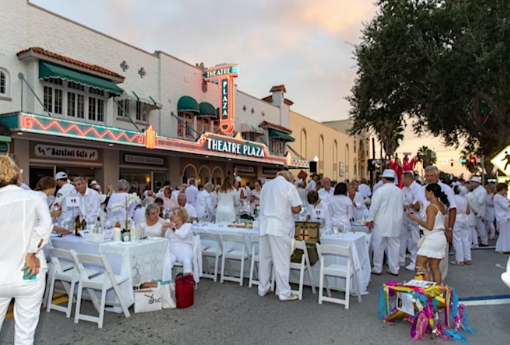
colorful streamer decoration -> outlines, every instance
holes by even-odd
[[[425,288],[405,285],[401,283],[390,282],[380,287],[380,304],[379,309],[380,319],[385,322],[392,323],[397,323],[401,321],[408,321],[412,324],[411,328],[410,335],[413,340],[419,340],[424,338],[425,334],[429,334],[444,339],[458,341],[464,345],[469,345],[466,338],[466,334],[472,334],[477,331],[469,325],[467,319],[467,312],[462,304],[459,305],[457,295],[455,289],[448,286],[436,285]],[[402,297],[406,297],[407,301],[412,300],[413,307],[409,311],[409,303],[407,309],[402,307]],[[421,277],[417,277],[416,280],[421,280]],[[440,313],[444,315],[440,318]]]

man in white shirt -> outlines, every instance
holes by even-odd
[[[166,180],[164,183],[163,187],[161,187],[157,194],[157,197],[162,197],[160,196],[168,186],[169,189],[170,187],[171,189],[171,185],[170,181]]]
[[[189,203],[194,206],[196,206],[197,199],[198,193],[199,192],[196,186],[195,185],[195,179],[190,179],[189,181],[189,185],[186,189],[185,192],[186,198],[188,202]]]
[[[87,220],[90,219],[96,220],[99,214],[100,210],[100,206],[99,195],[96,191],[91,189],[87,187],[85,180],[81,177],[76,177],[73,181],[77,194],[72,194],[67,198],[71,198],[76,195],[80,200],[79,205],[79,211],[82,217]]]
[[[4,187],[0,188],[0,205],[3,215],[0,219],[0,325],[0,331],[11,300],[15,298],[14,310],[15,318],[15,329],[14,340],[15,344],[33,344],[35,333],[39,319],[41,302],[44,294],[46,273],[47,269],[45,257],[42,247],[48,243],[53,226],[45,197],[41,193],[24,190],[16,184],[16,179],[21,175],[19,169],[11,158],[5,155],[0,157],[1,181]]]
[[[445,230],[445,235],[449,244],[452,242],[453,234],[453,227],[455,223],[456,217],[456,209],[455,196],[453,191],[450,187],[443,183],[439,179],[439,171],[437,167],[433,166],[429,166],[425,168],[425,179],[427,184],[431,184],[436,183],[441,187],[441,189],[447,196],[449,203],[447,218],[448,226]],[[448,271],[448,262],[449,250],[447,245],[446,250],[445,257],[440,263],[440,268],[442,275],[442,281],[444,281],[447,275]],[[422,218],[424,217],[426,209],[429,203],[426,199],[422,209]]]
[[[172,196],[172,191],[171,187],[166,187],[163,191],[163,193],[158,193],[157,197],[161,198],[163,201],[164,208],[165,208],[171,211],[172,210],[176,207],[178,206],[178,204],[177,199],[174,200]]]
[[[212,183],[209,182],[204,185],[204,190],[198,193],[197,200],[197,205],[196,209],[198,217],[198,219],[207,221],[211,221],[214,214],[214,207],[212,203],[211,195],[214,187]]]
[[[379,181],[373,186],[372,195],[375,195],[375,193],[379,188],[383,186],[383,181],[382,183],[381,177],[379,177]]]
[[[192,222],[198,219],[198,216],[196,208],[188,202],[185,194],[180,194],[178,197],[178,204],[180,207],[184,207],[188,213],[190,222]]]
[[[400,233],[402,228],[404,197],[402,191],[393,183],[397,177],[393,170],[387,169],[382,173],[381,178],[383,185],[373,196],[371,203],[369,219],[369,227],[373,229],[372,241],[373,247],[373,260],[374,266],[371,273],[379,276],[382,272],[383,261],[385,250],[387,250],[389,268],[388,273],[397,277],[399,272]]]
[[[249,204],[251,201],[251,199],[252,191],[250,186],[250,182],[246,182],[244,190],[244,195],[245,199]]]
[[[316,189],[316,184],[319,180],[319,176],[317,175],[313,175],[312,180],[310,180],[306,188],[306,191],[315,191]]]
[[[334,190],[331,186],[331,180],[328,176],[323,179],[323,188],[322,188],[318,191],[319,197],[322,201],[329,204],[329,198],[334,195]]]
[[[415,270],[416,257],[418,249],[418,244],[420,237],[420,232],[418,223],[411,220],[406,214],[403,217],[402,229],[400,237],[400,251],[399,262],[401,266],[405,266],[406,250],[409,250],[411,263],[404,269],[411,271]],[[404,210],[408,213],[416,213],[415,208],[420,209],[425,202],[424,188],[422,186],[415,182],[413,172],[404,172],[402,178],[403,184],[404,186],[402,190],[404,197]]]
[[[476,229],[477,233],[480,237],[482,243],[478,246],[483,247],[488,247],[488,235],[487,230],[484,223],[484,219],[486,211],[486,205],[487,193],[485,188],[481,185],[481,181],[479,177],[474,176],[470,178],[470,183],[473,187],[473,194],[476,198],[476,201],[478,205],[478,212],[475,211],[476,221],[477,219]],[[477,242],[477,238],[473,240]]]
[[[271,273],[274,267],[275,278],[277,286],[277,293],[280,301],[293,301],[299,297],[291,293],[291,289],[289,283],[290,267],[291,245],[291,240],[294,236],[295,227],[294,218],[294,214],[301,212],[301,200],[297,190],[291,182],[294,176],[288,171],[280,171],[276,178],[264,184],[261,192],[260,213],[260,222],[259,229],[260,233],[259,252],[259,280],[258,295],[265,296],[270,290],[270,281]]]
[[[210,193],[211,203],[214,208],[214,214],[216,213],[216,209],[218,202],[218,193],[221,188],[221,186],[220,185],[216,185],[214,188],[214,191]]]
[[[372,194],[370,188],[367,184],[367,180],[364,178],[361,179],[361,184],[358,185],[358,191],[360,194],[364,199],[369,198]]]
[[[69,181],[66,172],[58,172],[55,176],[56,183],[59,188],[53,203],[53,207],[58,207],[62,212],[58,219],[61,224],[65,221],[74,221],[73,215],[77,217],[78,213],[74,214],[72,205],[68,205],[66,201],[68,196],[77,192],[75,188]]]

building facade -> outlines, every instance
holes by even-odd
[[[23,170],[26,182],[33,187],[39,178],[64,170],[70,177],[82,176],[89,180],[95,179],[104,185],[125,177],[138,191],[148,188],[158,189],[166,179],[175,185],[194,177],[201,183],[209,182],[220,183],[225,176],[237,174],[246,181],[272,177],[285,166],[299,171],[308,169],[308,161],[290,153],[289,145],[296,141],[291,130],[291,102],[284,98],[284,85],[272,87],[270,96],[262,100],[239,91],[233,82],[226,84],[226,80],[239,72],[236,65],[208,68],[188,63],[160,51],[149,53],[45,10],[26,1],[0,0],[0,8],[7,9],[0,14],[0,123],[2,132],[0,149],[12,155]],[[232,132],[221,128],[225,121],[232,121]]]

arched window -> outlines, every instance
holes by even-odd
[[[322,175],[324,172],[324,138],[322,134],[321,134],[319,138],[319,171]]]
[[[334,176],[332,177],[336,180],[338,180],[338,171],[339,167],[338,160],[338,147],[337,140],[334,140],[333,145],[333,170]]]
[[[9,97],[10,91],[10,77],[8,71],[5,69],[0,67],[0,96],[7,97]]]
[[[307,150],[307,134],[305,129],[303,128],[300,134],[300,154],[304,159],[308,159]]]

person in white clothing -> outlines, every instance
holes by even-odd
[[[192,260],[193,262],[193,235],[192,224],[188,223],[189,219],[189,215],[184,207],[173,208],[170,225],[165,232],[165,238],[169,239],[168,255],[165,261],[163,272],[163,281],[168,281],[172,280],[172,272],[173,266],[177,260],[183,264],[183,271],[184,275],[191,275],[193,271]]]
[[[456,219],[453,231],[453,243],[455,251],[455,261],[451,262],[452,265],[471,265],[471,230],[468,224],[468,219],[471,212],[469,205],[465,197],[461,195],[461,187],[457,184],[454,188],[455,200],[457,208]]]
[[[353,207],[353,217],[355,221],[359,220],[363,220],[368,218],[369,213],[363,197],[360,193],[356,191],[356,186],[352,183],[348,185],[348,196],[352,203]]]
[[[216,213],[216,209],[218,202],[218,192],[220,191],[221,187],[221,185],[217,185],[214,187],[214,191],[210,194],[212,204],[214,208],[214,214]]]
[[[358,188],[357,192],[365,199],[370,197],[372,195],[370,187],[367,184],[367,180],[364,178],[362,178],[358,187]]]
[[[307,192],[305,188],[305,184],[303,180],[299,180],[297,183],[297,188],[298,194],[299,194],[302,201],[302,205],[305,206],[307,203]]]
[[[164,237],[166,230],[171,227],[171,223],[160,217],[160,210],[157,204],[149,204],[145,210],[145,218],[136,225],[144,229],[144,236],[151,237]]]
[[[405,266],[406,252],[409,249],[410,257],[410,265],[406,266],[406,270],[413,271],[415,270],[416,257],[418,249],[418,244],[420,237],[420,232],[418,223],[413,221],[408,217],[403,217],[402,230],[400,237],[400,251],[399,262],[401,266]],[[402,177],[403,187],[402,191],[404,195],[404,210],[408,213],[414,213],[424,205],[424,200],[425,196],[423,187],[415,182],[413,173],[409,172],[405,172]]]
[[[57,208],[61,210],[61,213],[58,217],[58,223],[62,225],[71,221],[74,221],[73,216],[73,209],[68,205],[66,201],[68,196],[72,194],[76,193],[76,189],[72,184],[68,182],[68,177],[66,173],[62,172],[58,172],[55,176],[55,178],[58,188],[56,196],[53,202],[53,208]]]
[[[178,197],[178,206],[186,209],[188,216],[188,220],[191,222],[196,221],[198,218],[198,214],[195,207],[188,202],[185,194],[180,194]]]
[[[197,198],[199,192],[197,187],[195,185],[195,178],[194,180],[193,178],[189,180],[189,185],[186,189],[185,192],[186,198],[191,205],[196,206]]]
[[[117,182],[117,191],[113,193],[109,199],[106,209],[107,211],[107,220],[114,224],[118,221],[121,223],[125,221],[127,216],[127,218],[132,218],[137,203],[133,203],[126,208],[126,199],[129,195],[128,190],[129,192],[130,185],[128,181],[124,179],[122,179]]]
[[[308,214],[306,218],[307,221],[320,222],[323,227],[324,225],[327,229],[332,227],[331,216],[329,212],[329,205],[321,200],[317,192],[315,191],[310,191],[307,195],[307,204],[306,208]]]
[[[249,180],[248,182],[246,182],[244,189],[244,195],[245,199],[248,204],[251,203],[251,199],[252,191]]]
[[[485,213],[484,222],[488,236],[488,240],[495,240],[495,218],[494,197],[495,189],[496,189],[494,184],[489,184],[485,186],[487,192],[486,205],[486,209]]]
[[[335,188],[333,196],[329,198],[328,204],[331,217],[332,227],[342,227],[341,231],[345,227],[346,231],[351,231],[351,222],[353,218],[353,202],[347,196],[347,185],[344,183],[338,183]]]
[[[218,193],[218,199],[216,211],[216,223],[221,223],[226,222],[231,223],[235,222],[236,218],[236,209],[240,206],[241,202],[240,201],[239,192],[234,189],[231,175],[226,177],[225,177],[221,188]]]
[[[329,200],[334,194],[334,189],[331,187],[332,183],[330,178],[326,176],[323,180],[323,188],[322,188],[318,191],[319,197],[322,201],[328,204],[329,204]]]
[[[56,187],[56,181],[51,177],[47,176],[40,179],[35,186],[34,191],[40,193],[46,200],[49,205],[48,199],[54,195]],[[53,232],[57,233],[63,236],[70,235],[72,231],[63,227],[59,226],[58,224],[54,224],[53,228]],[[61,210],[55,210],[50,211],[50,216],[54,219],[61,214]]]
[[[318,175],[314,175],[312,178],[312,180],[310,180],[306,188],[307,193],[308,192],[311,191],[315,191],[316,189],[316,185],[318,181],[319,183],[319,177]]]
[[[14,343],[21,345],[31,345],[34,341],[34,335],[38,324],[42,300],[44,292],[47,267],[44,253],[41,249],[48,243],[53,226],[46,199],[42,193],[25,190],[18,186],[17,182],[20,177],[20,170],[8,155],[0,155],[0,208],[4,216],[0,217],[0,278],[0,332],[11,300],[15,297],[14,312]]]
[[[204,185],[204,190],[198,193],[197,200],[197,204],[196,208],[197,216],[199,220],[210,221],[214,214],[214,208],[210,194],[213,192],[214,185],[209,182]]]
[[[298,296],[291,293],[291,288],[289,283],[290,267],[291,245],[291,240],[294,236],[295,227],[294,214],[301,212],[301,201],[296,189],[292,183],[293,179],[293,175],[288,171],[280,171],[276,178],[266,183],[262,189],[261,198],[261,206],[259,230],[260,231],[259,254],[259,279],[258,294],[263,297],[269,292],[271,284],[270,282],[271,274],[274,271],[277,288],[277,295],[281,301],[292,301],[298,299]]]
[[[478,205],[477,209],[473,209],[475,215],[477,220],[476,227],[477,234],[480,238],[481,242],[480,247],[488,247],[488,237],[487,230],[484,223],[485,214],[486,210],[486,206],[487,192],[483,185],[481,185],[481,180],[478,176],[474,176],[470,178],[470,183],[473,187],[473,193],[476,199]]]
[[[466,226],[468,230],[469,234],[469,240],[473,248],[479,248],[478,237],[476,230],[477,218],[476,220],[475,209],[477,212],[479,206],[477,202],[476,197],[473,193],[473,187],[471,184],[467,184],[464,186],[458,188],[461,188],[460,194],[462,195],[463,193],[470,209],[470,214],[467,215],[467,221]]]
[[[426,217],[424,221],[416,214],[408,214],[410,219],[417,222],[424,232],[424,236],[420,241],[416,262],[416,268],[417,274],[422,274],[425,281],[431,281],[431,275],[427,268],[429,264],[432,275],[433,281],[440,285],[442,282],[442,274],[439,266],[441,260],[448,256],[446,252],[448,243],[444,233],[445,227],[445,219],[449,202],[447,195],[443,192],[438,184],[428,184],[425,188],[425,195],[429,204],[426,209]]]
[[[379,188],[383,186],[383,183],[381,177],[379,177],[379,181],[373,186],[372,195],[375,195],[375,193]]]
[[[87,222],[97,220],[100,211],[100,207],[99,194],[95,191],[87,187],[85,180],[81,177],[76,177],[73,181],[75,188],[77,193],[71,195],[77,195],[79,199],[79,210],[80,216],[87,220]]]
[[[373,196],[371,203],[369,219],[369,228],[373,229],[372,243],[373,245],[373,265],[372,273],[379,276],[382,272],[383,261],[385,250],[387,250],[389,271],[387,272],[397,277],[399,273],[399,264],[398,259],[400,248],[400,242],[399,238],[402,226],[404,197],[402,191],[393,183],[397,177],[394,170],[386,169],[381,176],[381,180],[383,185]]]
[[[252,213],[256,207],[260,206],[260,197],[262,189],[261,183],[258,179],[254,184],[255,188],[251,193],[251,207]]]
[[[496,193],[494,197],[494,202],[496,218],[499,231],[499,235],[498,239],[496,243],[496,252],[506,254],[510,254],[510,202],[506,196],[508,192],[508,186],[504,183],[498,183],[496,187]]]

